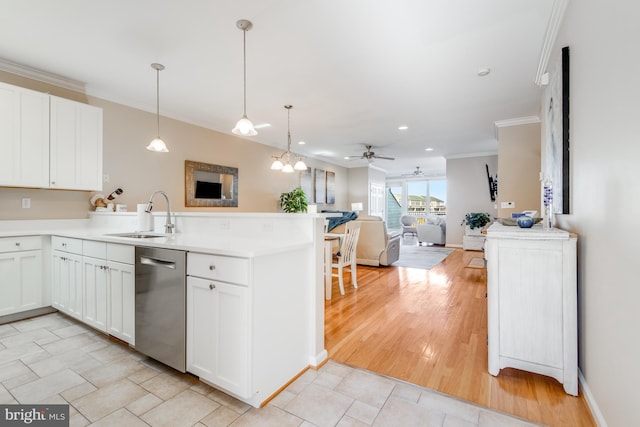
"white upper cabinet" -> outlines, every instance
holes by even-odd
[[[0,82],[0,186],[102,191],[103,131],[102,109],[97,107]]]
[[[50,188],[64,189],[102,191],[102,152],[103,138],[102,109],[89,105],[57,97],[50,96]]]
[[[45,188],[49,186],[49,95],[0,82],[0,186],[12,186]]]

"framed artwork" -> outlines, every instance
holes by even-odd
[[[315,198],[316,204],[322,204],[326,203],[326,171],[319,169],[315,169]]]
[[[300,176],[300,187],[305,193],[307,197],[307,203],[311,204],[315,202],[314,186],[313,177],[313,169],[309,167],[304,171],[301,171]]]
[[[326,204],[335,204],[335,172],[327,171],[326,174]]]
[[[552,209],[553,214],[570,214],[570,172],[569,97],[569,46],[562,49],[561,59],[549,76],[549,82],[545,95],[544,111],[546,127],[545,131],[545,157],[544,180],[551,182],[553,194]]]

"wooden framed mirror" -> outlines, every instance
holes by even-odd
[[[209,207],[213,206],[222,207],[238,207],[238,168],[217,165],[186,160],[185,163],[185,205],[188,207]]]

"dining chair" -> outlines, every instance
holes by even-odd
[[[338,277],[341,295],[345,295],[344,286],[344,281],[343,276],[346,268],[351,272],[351,280],[354,288],[358,289],[356,275],[357,275],[356,266],[356,248],[360,230],[361,223],[358,221],[351,221],[346,224],[344,236],[341,239],[339,250],[332,258],[332,277]],[[333,269],[337,269],[337,273],[333,273]]]

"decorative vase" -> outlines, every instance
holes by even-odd
[[[528,216],[521,216],[516,219],[517,223],[520,228],[530,228],[533,226],[534,222],[533,218],[532,218]]]

